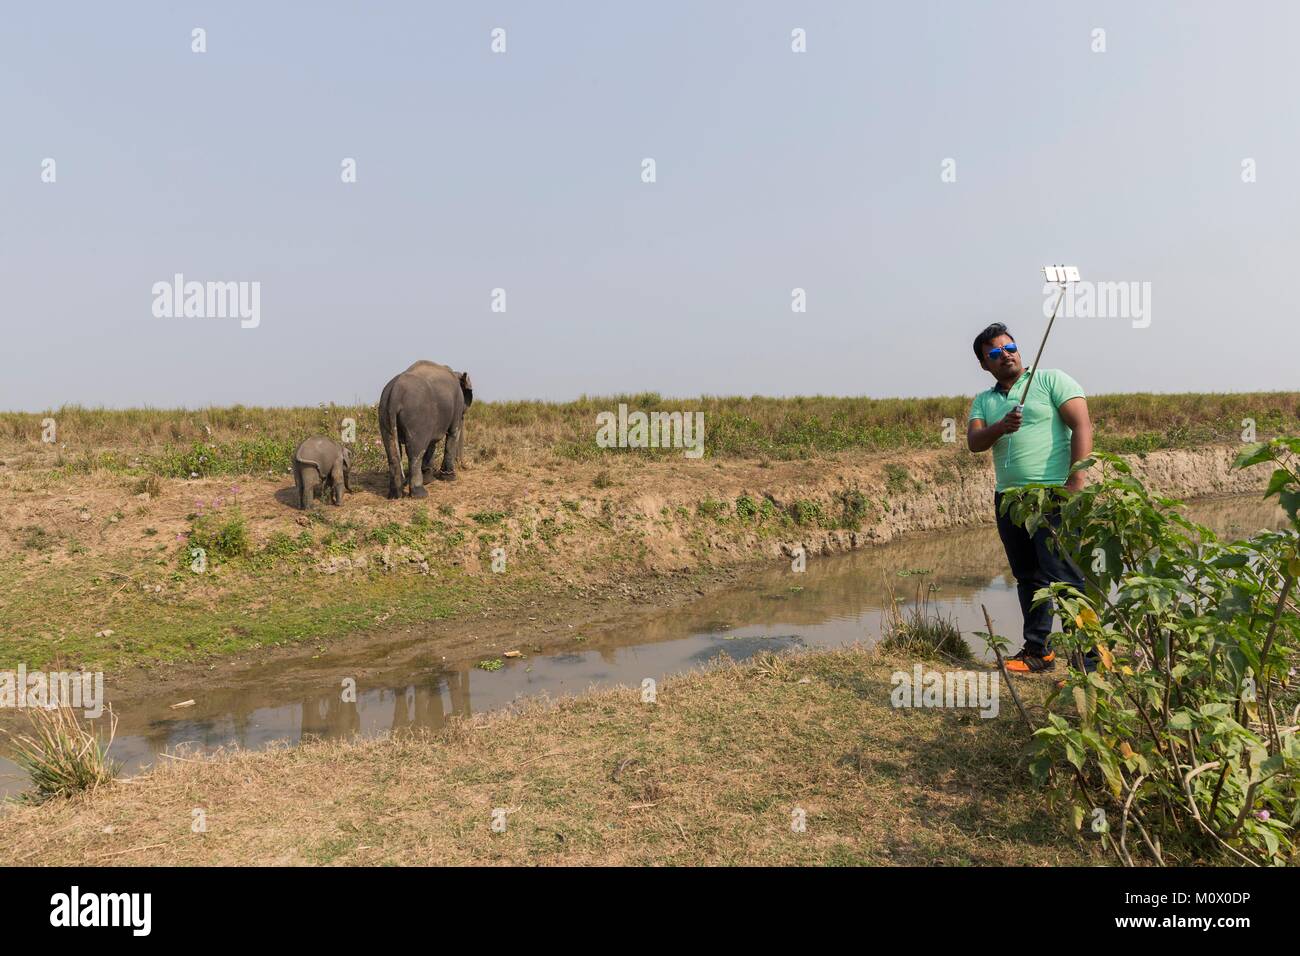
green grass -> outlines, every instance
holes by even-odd
[[[0,631],[0,661],[23,661],[33,668],[56,663],[97,669],[110,665],[198,660],[209,656],[237,653],[257,647],[282,646],[370,631],[379,626],[390,627],[474,612],[487,605],[488,586],[481,580],[454,569],[443,569],[438,578],[378,571],[350,575],[346,580],[318,575],[259,574],[257,560],[240,561],[202,576],[181,572],[148,576],[137,561],[102,570],[70,568],[55,576],[18,583],[5,567],[0,567],[0,593],[8,621],[26,622]],[[532,584],[521,574],[507,583],[491,581],[494,601],[505,597],[501,590],[527,590]],[[140,578],[163,583],[161,594],[129,585]],[[110,637],[97,637],[105,628],[116,632]]]

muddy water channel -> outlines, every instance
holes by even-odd
[[[639,684],[703,665],[721,655],[742,661],[764,650],[835,647],[878,639],[886,607],[896,598],[909,605],[925,591],[935,612],[952,618],[965,633],[984,629],[979,605],[986,604],[998,630],[1014,636],[1020,624],[1016,594],[995,529],[990,526],[922,535],[844,555],[809,559],[805,573],[794,574],[786,561],[746,577],[743,584],[702,597],[684,607],[641,614],[615,625],[575,629],[571,646],[542,654],[531,653],[527,632],[521,632],[516,647],[524,654],[491,671],[478,668],[482,656],[452,661],[421,649],[421,638],[406,633],[400,641],[376,638],[364,648],[283,659],[258,669],[255,676],[222,677],[218,669],[190,694],[117,699],[109,681],[105,692],[120,720],[111,754],[129,774],[153,763],[161,753],[182,754],[234,746],[253,749],[277,742],[295,743],[309,736],[332,738],[375,735],[411,727],[438,728],[451,716],[504,707],[522,696],[575,694],[590,688]],[[1254,497],[1197,501],[1188,507],[1189,516],[1226,537],[1244,537],[1261,528],[1285,528],[1281,510]],[[25,777],[13,763],[0,755],[0,793],[11,794],[23,789]],[[351,676],[356,682],[355,703],[343,702],[342,681]],[[182,696],[194,698],[192,707],[172,709]],[[974,653],[984,658],[987,649],[972,637]]]

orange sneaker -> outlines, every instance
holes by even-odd
[[[1022,649],[1018,654],[1006,660],[1005,665],[1008,673],[1040,673],[1054,669],[1056,656],[1054,652],[1048,651],[1046,655],[1037,655]]]

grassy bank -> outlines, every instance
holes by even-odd
[[[997,717],[982,720],[974,711],[890,708],[890,674],[915,662],[853,649],[792,656],[764,655],[746,666],[727,665],[663,681],[653,705],[642,703],[640,689],[602,692],[459,722],[438,736],[411,735],[356,743],[312,743],[296,748],[168,762],[143,777],[84,796],[0,811],[0,842],[17,850],[11,862],[25,864],[813,864],[1074,865],[1106,862],[1096,844],[1075,833],[1031,786],[1020,759],[1025,733],[1008,699]],[[1019,685],[1031,701],[1041,702],[1048,682],[1030,678]],[[193,833],[194,809],[204,811],[207,832]],[[791,831],[796,808],[806,814],[806,831]],[[491,829],[496,808],[505,810],[505,832]]]

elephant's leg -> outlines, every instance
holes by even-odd
[[[456,480],[455,466],[460,454],[461,441],[463,433],[461,423],[456,422],[448,432],[445,439],[443,460],[438,478],[445,481],[452,481]]]
[[[425,447],[416,448],[408,445],[407,449],[408,453],[410,492],[412,498],[424,498],[428,496],[427,490],[424,486],[423,477],[422,459],[426,451]]]
[[[335,506],[341,506],[343,497],[344,476],[342,460],[336,462],[330,474],[330,483],[332,491],[332,501]]]
[[[321,478],[319,471],[313,467],[307,466],[302,469],[299,477],[300,487],[300,505],[303,510],[308,510],[312,508],[315,489]]]
[[[305,496],[304,484],[301,469],[295,468],[294,474],[295,478],[295,485],[298,496],[299,508],[305,510],[307,507]]]
[[[437,441],[431,441],[425,453],[421,459],[423,482],[428,482],[436,477],[432,471],[431,466],[437,450]]]
[[[383,439],[386,456],[389,468],[389,487],[387,495],[388,499],[401,499],[404,485],[404,478],[402,473],[401,450],[396,432],[391,430],[385,432]]]

